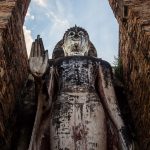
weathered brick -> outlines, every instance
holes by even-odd
[[[137,137],[141,147],[144,150],[150,149],[150,92],[150,87],[149,89],[150,81],[150,1],[148,0],[143,1],[137,0],[120,0],[123,1],[119,3],[119,0],[109,0],[110,4],[117,19],[119,23],[120,33],[120,37],[119,54],[122,61],[123,67],[123,71],[125,82],[127,88],[127,92],[128,100],[132,113],[133,118],[137,134]],[[126,8],[126,16],[124,16],[125,12],[125,6]],[[116,4],[118,7],[120,8],[116,8]]]
[[[12,118],[16,102],[20,95],[21,91],[22,88],[27,77],[28,71],[28,66],[27,55],[24,37],[23,30],[23,25],[26,11],[27,11],[29,0],[2,0],[4,1],[0,1],[0,145],[7,143],[7,145],[9,145],[11,141],[11,135],[13,131],[11,127],[9,126],[10,121]],[[11,130],[12,130],[11,132],[7,132]]]

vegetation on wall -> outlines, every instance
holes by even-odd
[[[114,59],[113,65],[113,69],[115,77],[120,81],[123,82],[123,67],[121,59],[118,57],[119,58],[115,57],[114,56],[115,61]]]

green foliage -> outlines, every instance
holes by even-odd
[[[114,65],[113,69],[114,71],[115,77],[122,82],[123,82],[123,66],[120,58],[114,57],[114,59],[115,59],[113,63]]]

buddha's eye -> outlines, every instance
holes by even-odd
[[[79,31],[78,34],[80,36],[84,36],[84,32],[83,31]]]
[[[74,36],[75,34],[75,32],[71,31],[70,31],[68,35],[69,36]]]

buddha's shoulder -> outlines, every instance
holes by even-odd
[[[49,62],[49,66],[53,66],[52,65],[56,66],[61,64],[65,64],[78,63],[93,63],[101,66],[102,68],[111,69],[111,67],[110,63],[100,58],[88,56],[65,56],[67,57],[62,57],[55,59],[50,59]]]

